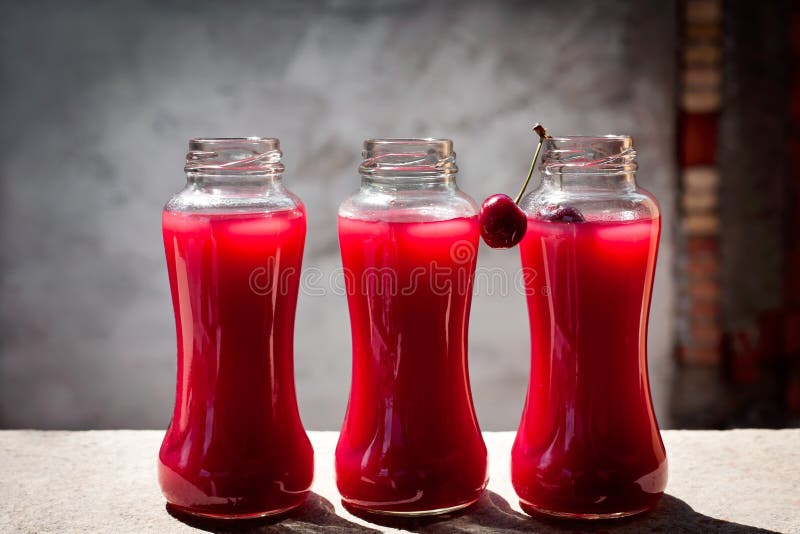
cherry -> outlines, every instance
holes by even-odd
[[[541,218],[550,222],[575,223],[585,222],[585,219],[579,210],[570,206],[556,206],[542,213],[541,214]]]
[[[507,194],[495,194],[488,197],[482,204],[479,215],[480,233],[487,245],[493,248],[511,248],[520,242],[524,236],[527,228],[527,217],[523,211]]]
[[[505,194],[494,194],[487,198],[482,204],[479,215],[480,233],[486,244],[493,248],[510,248],[518,244],[523,238],[527,229],[527,216],[518,205],[524,194],[530,181],[540,152],[545,139],[551,138],[543,126],[538,123],[534,125],[533,130],[539,137],[539,142],[530,165],[527,176],[517,197],[513,199]]]

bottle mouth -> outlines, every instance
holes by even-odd
[[[364,142],[362,155],[363,159],[358,171],[363,175],[400,178],[404,176],[408,177],[431,176],[446,176],[456,174],[458,170],[455,161],[456,155],[453,149],[453,142],[448,139],[424,138],[385,138],[381,139],[369,139]]]
[[[564,136],[545,138],[540,168],[546,175],[561,174],[584,174],[615,175],[635,172],[638,167],[632,137],[628,135],[603,135],[599,136]]]
[[[241,137],[239,138],[194,138],[189,141],[189,148],[184,169],[187,173],[218,174],[280,174],[285,170],[281,160],[282,155],[279,139],[266,137]]]

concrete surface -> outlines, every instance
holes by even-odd
[[[329,274],[340,265],[334,222],[338,204],[358,186],[357,168],[363,138],[376,136],[442,136],[454,139],[462,188],[478,200],[498,191],[515,194],[527,170],[534,142],[530,124],[540,120],[555,134],[632,133],[640,150],[640,182],[660,199],[665,223],[654,295],[650,347],[654,401],[662,425],[666,426],[673,326],[675,3],[647,0],[530,2],[466,0],[313,0],[308,2],[181,0],[140,2],[33,0],[0,6],[0,147],[0,428],[154,428],[166,426],[172,409],[175,373],[175,337],[160,231],[160,207],[185,182],[182,170],[188,137],[264,135],[281,137],[287,170],[284,181],[307,203],[310,224],[304,264]],[[529,369],[527,319],[523,295],[484,290],[475,297],[470,331],[471,377],[478,416],[483,430],[511,430],[518,426]],[[345,298],[326,291],[324,295],[301,294],[297,315],[296,366],[298,397],[304,422],[311,428],[338,430],[343,419],[350,379],[350,340]],[[519,267],[518,252],[481,248],[478,266],[513,274]]]
[[[461,515],[433,520],[379,526],[350,515],[340,504],[333,477],[333,453],[337,437],[336,432],[310,432],[316,455],[315,481],[310,499],[298,512],[280,522],[259,524],[257,532],[380,531],[468,532],[549,532],[591,530],[630,532],[712,532],[753,533],[774,531],[800,533],[800,430],[735,430],[731,431],[663,431],[670,464],[670,479],[665,496],[653,512],[640,517],[597,525],[541,522],[522,513],[510,482],[508,465],[514,433],[484,433],[490,456],[490,479],[488,491],[478,504]],[[162,431],[92,431],[84,432],[0,431],[0,531],[49,533],[84,532],[144,533],[191,532],[193,528],[167,514],[159,489],[154,468]],[[213,530],[216,525],[201,522],[195,526]]]

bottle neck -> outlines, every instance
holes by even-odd
[[[375,139],[364,141],[363,160],[359,168],[362,180],[362,188],[390,191],[413,191],[417,190],[432,191],[439,190],[444,191],[456,189],[455,177],[457,170],[452,142],[446,139],[411,138],[407,139]]]
[[[281,159],[279,140],[274,138],[248,137],[246,138],[198,138],[190,140],[185,166],[187,181],[190,185],[198,187],[234,187],[249,188],[267,187],[279,182],[284,169]]]
[[[546,190],[555,191],[598,194],[607,193],[611,194],[632,191],[637,189],[634,172],[627,172],[615,174],[589,173],[550,173],[542,172],[542,188]]]
[[[281,183],[282,174],[277,173],[267,174],[251,173],[247,174],[241,173],[212,174],[199,172],[187,172],[187,184],[193,187],[206,189],[223,188],[260,189],[274,187]]]
[[[446,175],[426,175],[422,176],[418,175],[390,176],[370,175],[361,174],[361,189],[385,191],[389,192],[410,191],[420,190],[425,191],[444,191],[457,189],[455,175],[450,174]]]
[[[545,140],[542,162],[540,168],[542,175],[542,188],[549,190],[560,190],[565,192],[588,193],[597,194],[606,193],[613,194],[637,189],[635,178],[637,168],[636,155],[631,137],[623,135],[610,135],[608,136],[574,136],[549,138]]]

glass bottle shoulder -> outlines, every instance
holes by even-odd
[[[296,211],[304,213],[305,209],[301,200],[293,193],[284,187],[282,183],[277,182],[267,185],[249,186],[208,186],[189,183],[180,191],[171,197],[164,207],[165,212],[216,214],[245,213],[256,213],[291,212]]]
[[[637,187],[621,191],[570,191],[541,185],[520,201],[520,206],[529,218],[536,218],[555,209],[568,206],[577,210],[588,221],[599,221],[618,222],[651,219],[658,219],[660,215],[660,208],[656,199],[650,192],[642,188]]]
[[[423,189],[403,190],[362,187],[359,191],[348,198],[339,206],[338,217],[371,221],[414,222],[439,221],[461,218],[477,217],[479,207],[470,196],[455,188],[427,190]]]

